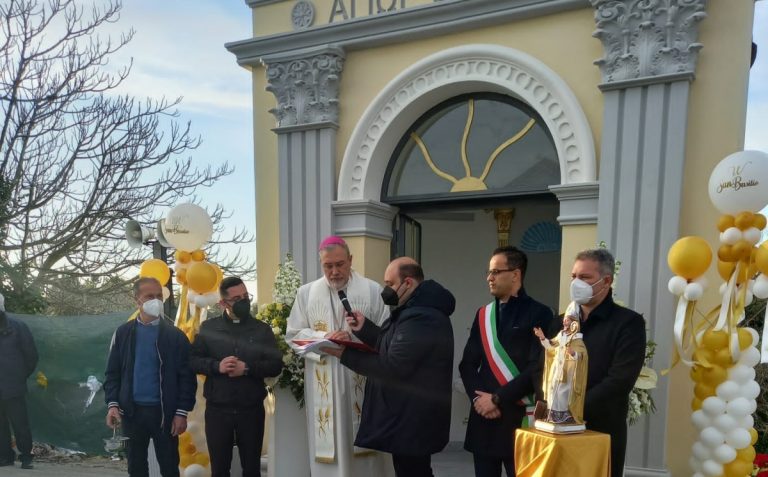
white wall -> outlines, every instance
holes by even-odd
[[[433,212],[414,214],[414,218],[422,224],[422,262],[426,276],[439,282],[453,293],[457,301],[456,310],[452,317],[455,344],[454,359],[454,378],[459,380],[458,367],[476,310],[491,300],[485,276],[491,253],[497,246],[496,224],[492,212],[478,209],[451,212],[437,209]],[[560,253],[528,253],[529,264],[525,287],[532,297],[552,307],[557,305],[559,293],[558,286],[559,280]],[[530,225],[542,221],[556,221],[558,204],[554,198],[550,200],[520,201],[510,206],[517,208],[510,235],[510,244],[518,245],[523,233]],[[461,386],[461,392],[454,391],[451,430],[451,441],[463,442],[465,435],[470,402]]]

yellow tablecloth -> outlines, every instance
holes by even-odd
[[[515,467],[517,477],[553,477],[557,476],[580,477],[605,477],[610,475],[610,435],[591,431],[577,434],[563,435],[556,435],[536,430],[526,429],[517,429],[515,440]]]

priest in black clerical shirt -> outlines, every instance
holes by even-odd
[[[493,301],[477,311],[459,369],[464,386],[472,402],[464,447],[473,454],[476,477],[500,477],[503,464],[507,476],[514,476],[514,431],[521,426],[526,415],[526,405],[536,401],[527,400],[534,392],[533,378],[538,366],[542,348],[533,331],[537,327],[549,328],[554,313],[547,307],[525,294],[523,282],[527,266],[527,255],[514,247],[502,247],[495,250],[491,258],[487,278]]]

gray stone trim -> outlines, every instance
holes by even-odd
[[[277,127],[273,128],[272,131],[278,134],[311,130],[326,128],[338,129],[339,125],[335,122],[326,121],[324,122],[308,123],[304,124],[291,126]]]
[[[557,219],[561,225],[569,225],[596,224],[598,220],[598,208],[599,186],[597,182],[579,183],[549,186],[550,191],[555,194],[560,203],[560,213]]]
[[[287,0],[244,0],[245,4],[251,8],[253,8],[265,5],[282,2]]]
[[[389,44],[406,42],[511,22],[528,18],[589,7],[588,0],[444,0],[394,11],[390,13],[363,17],[352,20],[313,27],[305,30],[278,34],[227,43],[226,48],[236,56],[239,64],[244,65],[260,64],[262,56],[293,51],[333,43],[338,44],[346,49],[360,49]],[[263,2],[249,0],[252,7]]]
[[[687,81],[692,82],[695,78],[695,74],[692,72],[683,72],[685,73],[680,73],[660,75],[652,77],[647,77],[607,83],[601,83],[598,87],[602,92],[614,90],[625,89],[635,87],[646,86],[651,84],[668,83],[679,81]]]
[[[373,200],[356,200],[354,201],[339,201],[331,203],[334,219],[334,234],[342,236],[363,236],[388,240],[392,240],[392,222],[399,208]]]
[[[706,17],[705,8],[706,0],[668,0],[661,2],[642,0],[590,0],[595,10],[597,30],[592,34],[603,43],[605,55],[594,63],[600,67],[604,84],[642,78],[655,78],[684,73],[692,74],[695,70],[698,52],[703,46],[698,41],[698,23]]]
[[[266,89],[274,94],[277,100],[277,106],[269,111],[276,117],[278,128],[328,122],[338,123],[339,82],[344,60],[344,51],[335,46],[329,45],[306,51],[300,55],[295,53],[264,58],[268,85]]]

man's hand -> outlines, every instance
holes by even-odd
[[[341,346],[343,347],[337,348],[322,347],[321,346],[320,351],[326,354],[333,356],[337,358],[340,358],[345,349],[345,347]]]
[[[360,331],[366,319],[364,315],[359,311],[353,311],[353,316],[346,315],[346,321],[351,330],[354,332]]]
[[[351,336],[348,332],[341,330],[337,330],[326,335],[326,338],[331,339],[342,340],[347,341],[351,340]]]
[[[480,391],[475,391],[475,393],[478,397],[473,404],[475,411],[483,417],[487,419],[495,419],[500,417],[501,413],[499,409],[492,401],[492,394]]]
[[[186,431],[187,427],[187,418],[183,416],[176,415],[173,419],[171,429],[171,436],[178,436]]]
[[[238,359],[235,359],[234,365],[229,371],[228,375],[230,378],[244,376],[246,373],[246,364],[242,361]]]
[[[235,368],[238,360],[235,356],[228,356],[220,361],[219,366],[219,371],[221,374],[225,374],[229,375]]]
[[[535,335],[541,340],[545,340],[546,338],[541,328],[537,327],[534,327],[533,330]]]
[[[106,424],[108,428],[114,429],[118,427],[121,422],[121,418],[118,407],[114,406],[109,408],[106,417]]]

